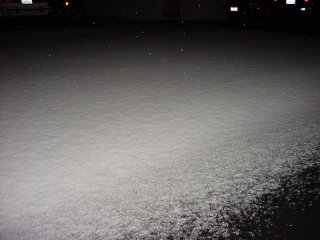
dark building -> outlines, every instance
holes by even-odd
[[[89,15],[98,16],[114,16],[129,19],[153,20],[174,19],[197,20],[203,20],[221,18],[225,17],[223,6],[223,0],[108,0],[110,1],[102,0],[83,0],[87,6],[87,11]]]

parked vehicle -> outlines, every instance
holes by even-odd
[[[51,8],[49,5],[49,0],[0,0],[0,16],[4,17],[9,16],[45,16],[49,14],[51,10]]]
[[[258,1],[248,0],[226,0],[224,5],[226,14],[230,17],[247,16],[253,16],[257,14],[259,9],[258,5],[256,5],[256,2]]]
[[[320,0],[225,0],[224,6],[226,14],[231,17],[244,16],[252,16],[250,17],[259,16],[265,17],[276,16],[320,16]]]
[[[84,2],[80,0],[50,0],[50,6],[52,6],[54,15],[65,16],[73,17],[77,18],[81,18],[85,17],[86,13],[86,6]]]
[[[319,13],[320,1],[318,0],[272,0],[272,12],[276,15],[281,15],[285,14],[285,15],[306,16],[320,16]]]

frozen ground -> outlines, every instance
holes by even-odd
[[[144,239],[177,238],[189,232],[188,238],[196,239],[201,229],[212,228],[214,234],[223,235],[227,226],[215,224],[216,213],[226,204],[231,202],[240,208],[267,191],[278,186],[277,176],[286,175],[286,167],[293,167],[298,157],[309,154],[318,143],[320,118],[320,53],[319,36],[302,35],[235,29],[155,25],[132,25],[85,28],[1,32],[0,49],[1,62],[0,109],[0,240],[41,239]]]

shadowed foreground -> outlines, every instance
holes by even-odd
[[[245,209],[237,209],[237,211],[230,211],[227,206],[221,213],[221,222],[226,221],[230,227],[230,231],[227,237],[217,237],[220,239],[308,239],[318,239],[319,235],[320,197],[320,167],[319,148],[318,151],[310,156],[300,159],[304,166],[300,169],[296,166],[289,171],[287,175],[280,177],[280,185],[269,193],[264,194],[255,200],[250,206]],[[204,232],[199,239],[213,239],[209,232]]]

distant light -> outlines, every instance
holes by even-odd
[[[69,2],[67,0],[65,3],[65,6],[69,6]]]
[[[309,0],[304,0],[305,3],[306,1],[306,3],[311,1]]]
[[[306,9],[307,8],[303,7],[302,6],[301,11],[306,11]]]
[[[238,11],[238,7],[230,7],[230,11],[233,12],[237,12]]]
[[[296,4],[296,0],[286,0],[286,4],[291,5]]]

